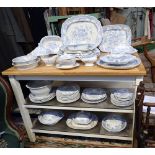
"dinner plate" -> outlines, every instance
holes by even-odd
[[[127,126],[127,122],[125,118],[120,115],[116,114],[110,114],[106,116],[102,119],[102,127],[109,132],[113,132],[115,133],[123,131]]]
[[[64,45],[66,46],[68,50],[76,51],[83,50],[81,51],[91,50],[95,49],[101,43],[102,39],[102,33],[103,33],[101,24],[99,20],[96,19],[98,18],[88,15],[75,15],[77,16],[72,16],[72,17],[67,19],[62,25],[61,31],[61,35],[63,44]]]
[[[58,64],[56,64],[56,68],[60,69],[64,69],[64,70],[68,69],[72,69],[80,66],[80,63],[76,63],[76,64],[72,66],[70,65],[71,66],[63,65],[65,66]]]
[[[111,65],[103,62],[99,60],[96,62],[96,64],[104,68],[111,69],[116,69],[120,70],[131,69],[136,67],[140,65],[141,64],[141,60],[139,58],[135,58],[134,60],[124,65]]]

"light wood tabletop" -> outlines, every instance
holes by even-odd
[[[18,70],[14,67],[12,67],[2,72],[2,75],[6,75],[11,76],[11,75],[22,76],[141,76],[146,75],[146,71],[144,65],[141,63],[138,67],[131,69],[124,70],[106,69],[102,67],[96,65],[91,67],[84,66],[82,63],[79,67],[67,70],[58,69],[53,66],[46,66],[43,64],[41,64],[37,67],[33,69],[27,70]],[[135,54],[138,58],[139,57],[137,53]]]

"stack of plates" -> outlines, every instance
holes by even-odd
[[[103,101],[107,98],[107,95],[105,90],[101,88],[85,88],[82,93],[81,98],[84,102],[89,103],[99,103]]]
[[[31,102],[38,103],[42,103],[52,100],[56,95],[56,91],[57,90],[53,89],[52,90],[49,94],[41,96],[34,95],[31,93],[29,94],[29,98]]]
[[[87,112],[77,112],[79,113],[74,113],[69,116],[66,122],[66,123],[68,126],[69,127],[73,129],[87,130],[90,129],[94,128],[97,124],[98,122],[98,120],[97,116],[91,113]]]
[[[100,66],[105,68],[118,69],[129,69],[137,67],[139,64],[140,66],[141,61],[140,59],[135,56],[134,56],[130,54],[110,54],[100,57],[99,61],[96,63]]]
[[[68,85],[59,86],[61,87],[57,88],[56,93],[56,97],[59,102],[64,103],[71,103],[77,101],[80,97],[80,87],[76,84],[66,84]]]
[[[108,131],[108,132],[112,132],[114,133],[119,132],[125,129],[127,125],[127,121],[125,120],[123,116],[116,114],[118,115],[114,114],[110,114],[106,116],[105,116],[102,121],[102,127]]]
[[[38,118],[39,122],[45,125],[54,125],[60,121],[64,116],[63,112],[59,111],[51,111],[47,112],[42,112],[39,116],[38,114]]]
[[[113,89],[111,92],[110,98],[113,105],[114,104],[116,106],[118,106],[123,107],[132,105],[134,101],[133,93],[127,89]]]

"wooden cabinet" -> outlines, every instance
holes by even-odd
[[[136,68],[128,70],[117,70],[105,69],[98,66],[87,67],[82,65],[80,67],[70,70],[60,70],[53,67],[47,67],[42,64],[41,63],[38,67],[31,70],[27,70],[23,71],[17,70],[13,67],[3,72],[3,75],[8,75],[12,87],[20,110],[28,136],[31,142],[35,142],[36,139],[35,134],[38,133],[43,133],[65,135],[74,136],[91,137],[108,139],[115,140],[122,140],[131,142],[132,145],[134,139],[135,119],[135,104],[129,107],[121,108],[117,107],[110,103],[109,97],[107,100],[96,105],[87,104],[83,104],[83,100],[79,100],[73,103],[68,104],[64,104],[60,103],[55,99],[45,103],[41,104],[32,103],[28,98],[25,98],[20,85],[20,80],[51,80],[60,82],[69,81],[73,81],[77,83],[82,87],[101,87],[109,89],[110,88],[130,88],[134,93],[136,98],[137,85],[142,81],[143,77],[146,73],[144,66],[142,64]],[[94,113],[98,116],[99,120],[98,125],[92,129],[86,131],[76,130],[69,128],[66,124],[66,119],[69,114],[75,111],[79,111],[81,110],[86,111],[90,111]],[[32,108],[35,109],[52,109],[63,110],[65,114],[65,118],[57,124],[53,126],[45,126],[41,124],[36,120],[32,122],[31,117],[28,110]],[[119,133],[110,133],[102,128],[101,123],[102,117],[108,113],[118,113],[122,115],[127,118],[128,123],[127,128],[123,131]]]

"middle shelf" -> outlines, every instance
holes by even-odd
[[[95,104],[91,104],[83,102],[80,98],[78,101],[71,103],[61,103],[59,102],[55,99],[52,100],[44,103],[34,103],[29,100],[29,98],[27,98],[26,101],[25,108],[34,108],[45,109],[49,109],[66,110],[77,110],[90,111],[107,112],[125,113],[134,113],[134,104],[130,106],[126,107],[118,107],[112,104],[110,100],[111,99],[108,99],[102,102]]]

